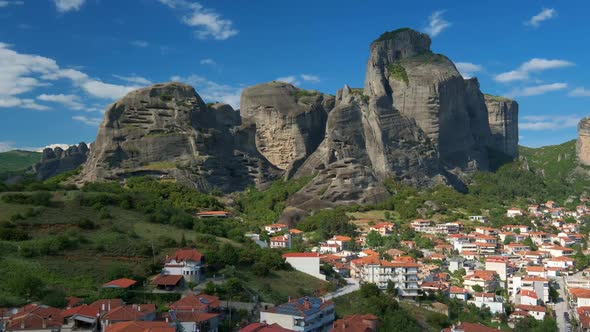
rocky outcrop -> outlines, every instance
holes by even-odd
[[[586,117],[581,120],[578,125],[578,136],[576,148],[576,152],[579,163],[583,165],[590,165],[590,118]]]
[[[69,171],[74,170],[82,165],[86,162],[89,152],[88,146],[83,142],[78,145],[73,145],[64,150],[59,147],[53,149],[47,148],[43,150],[41,161],[33,167],[33,171],[36,175],[37,179],[44,180],[53,176]]]
[[[502,97],[489,95],[485,95],[485,101],[488,112],[488,119],[491,132],[491,138],[489,144],[490,147],[507,155],[513,158],[518,158],[518,102]]]
[[[324,136],[325,126],[328,112],[334,107],[334,97],[317,92],[299,89],[288,83],[278,82],[271,82],[250,87],[244,90],[241,96],[241,106],[240,113],[245,125],[254,125],[256,129],[256,149],[274,165],[283,170],[290,176],[320,144]]]
[[[175,82],[155,85],[134,91],[108,107],[96,139],[92,146],[90,155],[79,180],[84,181],[116,180],[139,175],[148,175],[163,178],[172,178],[204,191],[218,189],[227,192],[241,190],[251,185],[262,186],[280,176],[281,172],[272,165],[254,149],[254,131],[250,128],[241,126],[240,114],[230,106],[224,104],[206,105],[193,88],[187,85]]]

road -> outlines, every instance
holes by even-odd
[[[567,298],[565,290],[565,282],[563,277],[561,277],[556,279],[558,290],[560,297],[555,305],[555,311],[558,328],[560,332],[564,332],[571,331],[571,327],[569,323],[564,319],[564,313],[569,311],[568,308]]]
[[[323,296],[324,300],[328,300],[353,292],[360,289],[360,285],[358,281],[354,280],[351,278],[346,278],[347,284],[347,285],[333,292],[327,294]]]

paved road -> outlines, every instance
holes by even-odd
[[[557,319],[558,328],[560,332],[565,332],[569,331],[568,326],[571,331],[571,325],[565,320],[564,315],[565,312],[569,311],[568,309],[567,298],[565,290],[565,282],[562,276],[556,279],[560,296],[559,300],[555,305],[556,321]]]
[[[333,292],[327,294],[323,296],[324,300],[328,300],[353,292],[360,289],[360,285],[358,281],[354,280],[351,278],[347,278],[346,281],[347,281],[347,285]]]

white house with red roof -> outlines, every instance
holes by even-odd
[[[389,236],[395,229],[396,225],[392,223],[388,222],[380,222],[370,226],[369,231],[375,231],[379,233],[380,235],[385,236]]]
[[[320,266],[321,266],[319,253],[308,253],[305,252],[301,253],[286,253],[281,256],[295,269],[302,272],[322,280],[326,280],[326,276],[320,273]]]
[[[271,235],[277,233],[283,232],[287,232],[289,229],[287,225],[286,224],[274,223],[276,224],[265,225],[264,227],[264,231]]]
[[[449,290],[449,296],[451,299],[454,298],[459,299],[457,300],[467,301],[468,296],[468,292],[466,289],[459,287],[455,286],[451,286]]]
[[[504,312],[504,307],[502,298],[494,293],[481,293],[475,292],[472,299],[467,302],[474,305],[479,308],[481,308],[485,306],[489,308],[492,314],[498,314]]]
[[[537,320],[543,320],[546,314],[547,310],[547,308],[542,306],[536,305],[528,305],[520,304],[522,305],[518,305],[514,308],[516,313],[520,312],[524,312],[533,317]]]
[[[519,293],[520,299],[518,302],[520,302],[520,304],[529,305],[538,305],[539,303],[539,299],[537,293],[532,290],[525,289],[521,289]]]
[[[514,218],[518,216],[523,216],[524,214],[524,213],[521,209],[514,207],[507,209],[506,214],[506,216],[510,218]]]
[[[291,248],[291,238],[292,240],[291,234],[283,234],[285,235],[274,236],[276,237],[271,237],[269,240],[270,244],[270,248],[289,249]]]
[[[320,298],[310,297],[302,297],[304,298],[293,299],[288,302],[260,312],[260,321],[269,324],[279,324],[281,327],[302,332],[329,331],[335,319],[335,314],[334,303],[330,301],[325,301]]]
[[[204,255],[195,249],[178,249],[173,256],[166,256],[164,267],[161,274],[167,276],[181,276],[188,282],[198,282],[202,279],[204,265],[203,261]]]

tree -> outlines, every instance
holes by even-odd
[[[370,247],[377,248],[375,247],[380,247],[384,244],[383,238],[379,233],[373,230],[368,233],[366,237],[366,244]]]
[[[524,239],[522,243],[525,245],[530,247],[532,251],[536,251],[538,248],[536,244],[534,243],[530,237],[528,237]]]
[[[507,245],[513,242],[514,242],[515,238],[512,236],[506,236],[503,242],[504,245]]]
[[[480,293],[484,291],[482,287],[483,286],[478,285],[474,285],[471,287],[474,292],[478,292]]]

